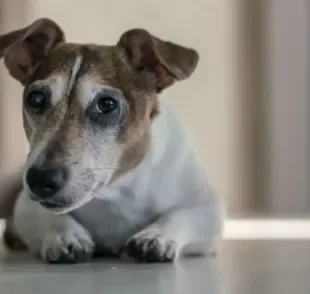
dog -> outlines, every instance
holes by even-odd
[[[216,253],[222,233],[223,217],[221,201],[209,183],[202,165],[197,156],[188,134],[172,106],[158,98],[159,94],[168,87],[191,76],[197,65],[200,56],[195,50],[157,38],[144,29],[130,29],[122,35],[115,46],[66,43],[64,31],[53,20],[42,18],[23,28],[0,36],[0,55],[11,76],[23,85],[23,115],[24,127],[30,149],[21,178],[23,188],[17,197],[12,218],[16,234],[33,254],[50,263],[75,263],[88,261],[96,255],[107,256],[127,256],[138,262],[174,262],[184,256],[203,256]]]

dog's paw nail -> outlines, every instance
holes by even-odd
[[[41,255],[44,260],[49,263],[80,263],[89,261],[92,257],[94,253],[95,246],[92,240],[86,236],[75,236],[77,235],[69,236],[63,236],[55,234],[49,234],[45,239],[41,251]]]
[[[150,236],[144,234],[141,236],[134,236],[126,243],[125,247],[125,251],[128,256],[140,262],[156,263],[157,262],[173,262],[176,256],[176,246],[175,242],[166,240],[165,238],[160,235]]]

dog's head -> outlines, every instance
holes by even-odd
[[[187,79],[195,69],[198,59],[196,51],[158,39],[143,29],[135,29],[125,32],[115,46],[76,44],[67,43],[62,29],[50,19],[40,19],[25,28],[0,36],[0,57],[4,57],[5,64],[12,76],[24,85],[23,109],[24,127],[30,146],[30,152],[26,163],[24,175],[24,185],[33,199],[54,212],[66,212],[78,207],[90,200],[99,186],[107,185],[125,173],[135,168],[143,158],[147,151],[151,135],[151,125],[158,112],[157,94],[178,80]]]

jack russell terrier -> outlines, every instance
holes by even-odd
[[[63,31],[53,20],[39,19],[27,27],[0,36],[0,54],[10,74],[24,86],[23,103],[23,115],[24,127],[30,146],[30,151],[20,179],[15,185],[22,187],[21,192],[2,194],[2,212],[9,216],[12,209],[12,217],[7,230],[7,235],[15,233],[32,253],[51,263],[88,261],[95,255],[119,255],[123,253],[139,262],[173,262],[181,256],[215,254],[222,232],[223,216],[219,198],[209,184],[200,161],[197,157],[184,128],[172,108],[158,98],[158,94],[175,82],[187,79],[195,69],[199,59],[197,51],[154,37],[144,29],[132,29],[123,34],[115,46],[66,43]]]

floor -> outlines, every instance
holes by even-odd
[[[46,265],[25,254],[10,254],[2,250],[0,254],[0,294],[6,294],[89,294],[93,293],[116,294],[120,293],[133,294],[173,293],[184,294],[198,294],[202,293],[215,294],[267,294],[271,293],[288,294],[310,294],[310,241],[228,241],[223,244],[222,253],[216,258],[200,258],[183,260],[174,265],[165,264],[161,265],[136,264],[128,262],[101,260],[90,264],[76,265]]]

